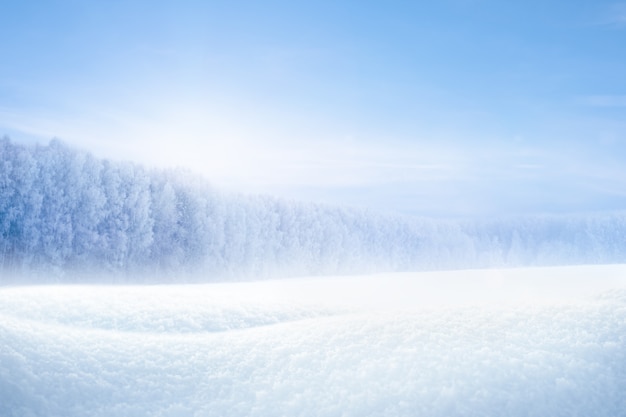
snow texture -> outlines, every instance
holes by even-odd
[[[0,288],[0,415],[4,417],[143,416],[444,416],[626,416],[626,266],[604,266],[505,270],[440,272],[173,286],[45,286]]]
[[[207,281],[270,277],[487,267],[626,262],[626,213],[576,216],[545,216],[483,221],[444,221],[375,214],[367,211],[280,200],[263,196],[243,196],[224,193],[213,188],[202,179],[184,171],[147,169],[134,164],[97,159],[87,153],[71,149],[56,140],[45,146],[24,146],[0,138],[0,283],[7,283],[11,275],[21,281],[151,281]]]

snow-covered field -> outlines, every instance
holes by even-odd
[[[414,273],[178,286],[29,286],[0,288],[0,416],[392,416],[626,416],[626,265]]]

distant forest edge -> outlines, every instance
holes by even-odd
[[[7,137],[0,139],[0,284],[15,278],[55,282],[93,279],[97,276],[116,281],[202,281],[310,275],[509,266],[626,262],[626,212],[593,215],[538,216],[501,220],[447,221],[376,214],[367,211],[288,201],[266,196],[245,196],[226,193],[211,187],[205,180],[186,171],[147,169],[137,164],[99,159],[53,140],[47,146],[14,144]]]

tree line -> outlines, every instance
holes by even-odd
[[[283,200],[266,196],[248,196],[222,192],[200,177],[186,171],[149,169],[137,164],[100,159],[53,139],[47,146],[18,144],[5,137],[0,142],[0,277],[30,275],[44,281],[85,280],[98,276],[117,281],[164,280],[213,280],[386,271],[575,263],[626,262],[626,213],[615,213],[590,216],[536,216],[503,220],[449,221],[376,214],[368,211]]]

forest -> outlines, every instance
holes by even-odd
[[[6,137],[0,139],[0,269],[0,281],[23,280],[51,282],[101,280],[118,282],[177,281],[213,281],[313,275],[492,267],[626,262],[626,212],[618,212],[578,215],[539,215],[483,220],[449,220],[376,213],[366,210],[284,200],[265,195],[242,195],[220,190],[201,177],[185,170],[147,168],[134,163],[102,159],[54,140],[45,146],[17,144]]]

